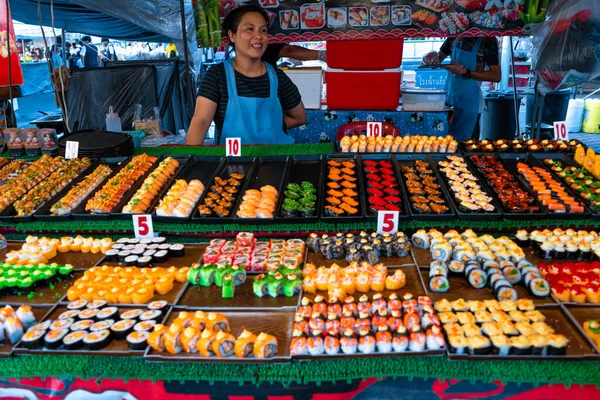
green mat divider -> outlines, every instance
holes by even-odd
[[[333,153],[335,149],[334,143],[320,143],[316,144],[273,145],[267,146],[242,146],[241,153],[242,156],[274,156],[278,155],[325,154]],[[151,148],[136,148],[133,155],[145,154],[157,156],[169,154],[188,154],[198,156],[225,156],[225,146],[218,147],[212,146],[163,146]]]
[[[600,361],[450,361],[443,357],[383,357],[295,362],[288,364],[183,363],[152,363],[136,357],[107,357],[56,355],[34,355],[25,357],[19,356],[0,360],[1,377],[12,378],[57,376],[65,378],[78,377],[85,379],[95,378],[112,379],[162,380],[167,381],[246,382],[257,385],[269,382],[280,382],[285,385],[319,383],[378,377],[436,378],[480,381],[485,382],[500,381],[540,384],[554,383],[571,384],[598,384],[600,380]]]

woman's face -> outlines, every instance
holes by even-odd
[[[241,20],[236,33],[230,30],[229,35],[230,41],[235,43],[236,55],[240,55],[254,59],[260,59],[266,50],[268,41],[267,25],[262,15],[256,12],[249,12],[244,15]]]

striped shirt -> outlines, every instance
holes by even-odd
[[[214,117],[214,121],[217,130],[216,143],[220,142],[220,135],[223,127],[228,100],[228,92],[225,72],[225,68],[223,64],[217,64],[208,70],[199,90],[198,95],[209,99],[217,104],[217,109]],[[258,77],[247,77],[235,70],[238,95],[241,97],[250,97],[265,98],[269,97],[270,91],[270,86],[267,73]],[[276,69],[278,81],[278,96],[283,112],[292,109],[300,104],[301,98],[298,89],[285,73],[279,69]],[[288,132],[283,120],[282,125],[284,132]]]

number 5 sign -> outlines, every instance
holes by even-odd
[[[554,139],[557,140],[568,140],[568,131],[567,126],[565,121],[556,121],[553,123],[554,127]]]
[[[133,220],[135,239],[154,238],[154,234],[152,220],[151,215],[133,215]]]
[[[397,211],[379,211],[378,213],[377,232],[381,234],[387,233],[392,234],[397,232],[398,228],[399,212]]]

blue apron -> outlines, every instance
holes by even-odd
[[[479,112],[480,98],[480,93],[479,82],[473,79],[467,79],[457,75],[449,74],[446,84],[447,99],[447,103],[454,107],[454,117],[452,122],[449,127],[449,134],[453,136],[457,141],[470,140],[475,128]],[[469,70],[476,71],[477,63],[477,53],[483,38],[478,38],[472,50],[470,51],[461,50],[457,45],[460,39],[456,38],[452,47],[451,60],[460,64]]]
[[[295,139],[283,132],[283,111],[277,95],[278,89],[278,80],[275,70],[269,65],[264,63],[268,74],[270,89],[270,96],[266,98],[242,97],[238,96],[237,87],[232,59],[228,59],[224,63],[229,98],[219,144],[225,144],[226,137],[240,137],[242,145],[259,144],[293,144]]]

